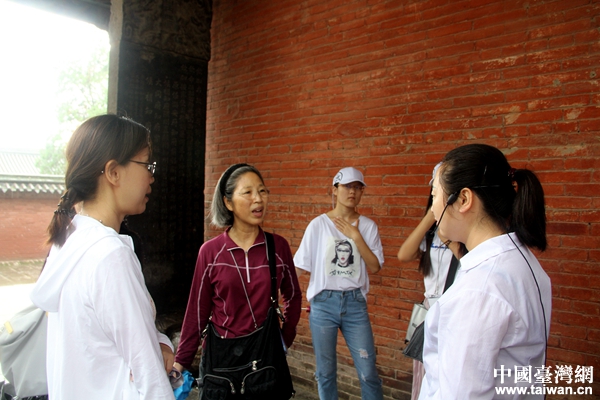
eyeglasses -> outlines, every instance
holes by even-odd
[[[147,163],[133,160],[129,160],[129,161],[137,164],[146,166],[147,169],[151,174],[153,176],[155,172],[156,168],[156,162],[151,163]]]
[[[241,192],[238,192],[238,195],[248,200],[254,199],[257,194],[262,198],[267,198],[270,192],[267,188],[263,188],[256,191],[247,189]]]
[[[364,189],[364,185],[358,184],[342,184],[340,185],[346,189],[346,190],[350,191],[352,190],[359,191]]]

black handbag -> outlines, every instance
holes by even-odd
[[[423,351],[424,341],[424,326],[425,324],[423,320],[414,330],[411,339],[403,351],[403,354],[418,361],[422,362]]]
[[[283,319],[278,303],[274,240],[271,234],[265,232],[267,243],[271,280],[271,305],[265,321],[262,326],[250,334],[233,338],[221,338],[210,321],[207,327],[205,341],[205,366],[203,378],[202,400],[265,399],[277,399],[288,400],[295,394],[283,344],[280,329],[279,319]]]
[[[423,354],[425,321],[423,321],[415,328],[407,345],[403,350],[403,354],[418,361],[423,362]],[[449,270],[445,284],[444,293],[453,283],[458,266],[459,260],[453,255],[449,268]]]

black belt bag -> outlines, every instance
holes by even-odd
[[[205,340],[205,367],[203,381],[202,400],[264,399],[287,400],[293,397],[295,393],[283,345],[279,322],[279,311],[277,298],[274,245],[272,235],[266,232],[267,238],[268,253],[271,273],[271,304],[265,321],[262,326],[250,334],[233,338],[221,338],[210,321]]]

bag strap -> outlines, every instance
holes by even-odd
[[[267,251],[271,280],[271,297],[270,295],[271,306],[274,308],[282,322],[285,322],[285,318],[280,310],[278,302],[277,289],[276,259],[275,249],[274,238],[272,234],[268,232],[264,232],[266,237]]]
[[[274,303],[274,300],[278,297],[276,296],[277,288],[276,261],[274,239],[272,234],[268,232],[263,232],[265,233],[267,248],[267,255],[269,263],[270,274],[271,278],[271,302]]]
[[[453,284],[458,267],[459,261],[453,254],[452,259],[453,260],[451,260],[447,277],[444,288],[444,292]]]

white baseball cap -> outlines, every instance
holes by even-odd
[[[361,183],[365,186],[367,186],[364,180],[364,176],[360,171],[355,168],[351,167],[347,167],[341,169],[335,176],[333,180],[333,185],[340,184],[346,184],[357,181]]]
[[[432,172],[432,177],[430,181],[429,180],[429,185],[431,186],[435,178],[436,173],[441,165],[442,165],[442,162],[438,162],[440,163],[436,164]]]

